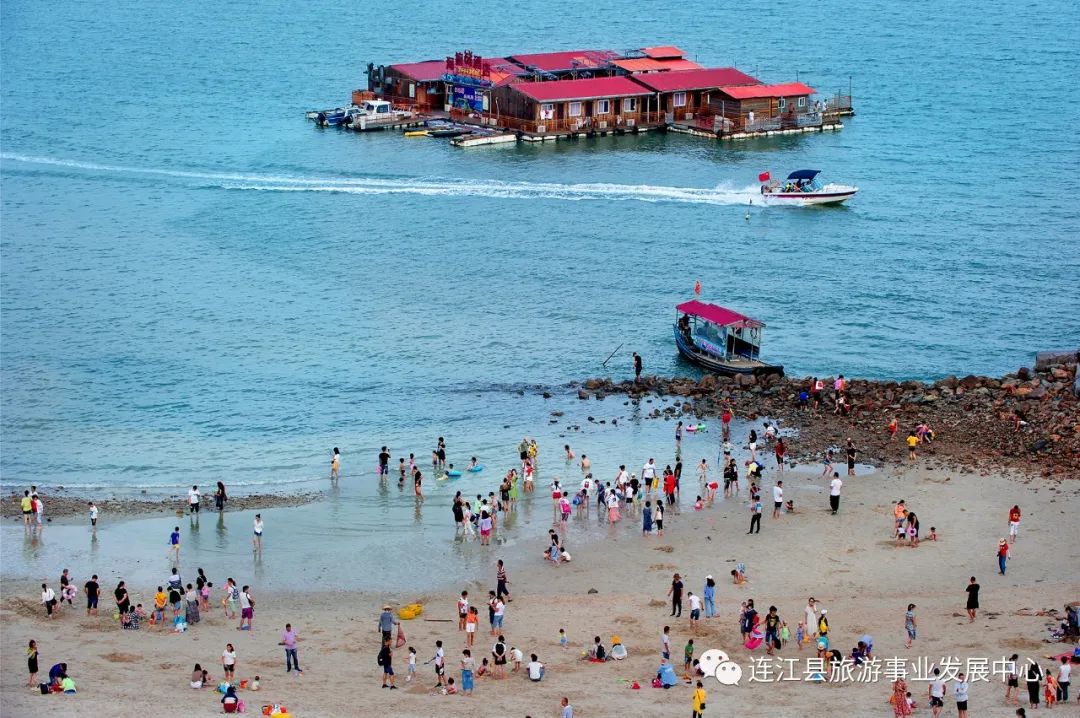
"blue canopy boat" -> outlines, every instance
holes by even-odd
[[[687,359],[707,369],[724,374],[749,374],[754,375],[783,374],[783,367],[762,362],[759,357],[764,323],[723,307],[692,299],[675,307],[678,313],[674,327],[675,342],[680,354]]]

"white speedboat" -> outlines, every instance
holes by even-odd
[[[764,179],[761,186],[761,194],[766,205],[782,205],[786,204],[803,206],[842,203],[857,193],[858,187],[831,183],[822,185],[815,180],[820,170],[798,170],[791,173],[783,184],[775,180],[769,182],[767,173],[763,174]]]

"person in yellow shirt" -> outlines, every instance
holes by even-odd
[[[167,601],[167,597],[162,586],[157,586],[157,592],[154,597],[154,614],[153,619],[159,626],[159,630],[163,630],[165,625],[165,608]]]
[[[916,460],[916,447],[918,443],[918,438],[915,432],[911,431],[906,440],[909,452],[909,460],[914,461]]]
[[[704,711],[706,706],[706,699],[707,695],[700,680],[696,682],[696,688],[693,694],[692,703],[693,701],[693,718],[703,718]]]
[[[24,491],[24,496],[21,500],[21,508],[25,525],[29,526],[31,522],[31,518],[33,514],[33,506],[29,491]]]

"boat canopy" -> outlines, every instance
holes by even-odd
[[[791,173],[787,178],[789,180],[813,180],[820,172],[820,170],[803,169],[801,170],[797,170]]]
[[[692,300],[676,306],[677,311],[690,316],[698,317],[719,326],[756,329],[763,328],[766,324],[729,309],[712,304],[696,300]]]

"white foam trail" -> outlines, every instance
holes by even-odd
[[[551,199],[569,201],[596,200],[658,202],[723,205],[747,204],[760,194],[756,186],[751,186],[739,189],[728,187],[701,188],[600,183],[577,183],[573,184],[522,182],[476,179],[370,178],[290,176],[192,171],[130,167],[6,153],[0,153],[0,159],[36,164],[102,172],[134,174],[196,180],[229,190],[295,192],[322,192],[364,195],[405,194],[432,196],[472,196],[505,199]]]
[[[320,192],[373,195],[386,194],[409,194],[433,196],[471,196],[510,199],[551,199],[569,201],[598,200],[689,203],[695,204],[732,205],[746,204],[760,193],[755,188],[733,189],[719,187],[710,189],[644,185],[534,183],[524,182],[505,182],[490,180],[355,180],[331,184],[270,182],[258,183],[225,183],[223,187],[236,190],[294,192]]]

